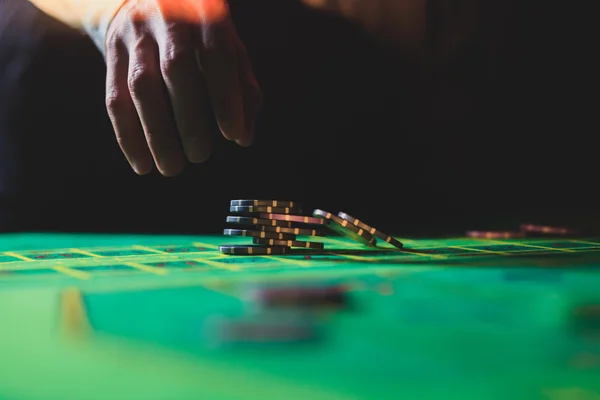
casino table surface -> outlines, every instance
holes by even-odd
[[[600,399],[600,238],[558,238],[498,240],[464,238],[402,239],[406,249],[398,251],[384,243],[370,249],[336,236],[324,238],[325,252],[297,252],[282,256],[228,256],[217,252],[218,244],[246,243],[249,239],[218,236],[168,236],[24,233],[0,235],[0,400],[69,399],[399,399]],[[264,310],[246,296],[252,287],[298,285],[344,285],[350,300],[346,307],[334,308]],[[224,320],[257,320],[266,316],[272,321],[301,321],[316,334],[305,340],[266,340],[228,341],[211,323]]]

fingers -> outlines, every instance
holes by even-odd
[[[122,150],[132,167],[139,174],[149,173],[154,162],[163,176],[176,176],[183,170],[185,158],[194,163],[201,163],[208,159],[212,151],[211,134],[212,122],[214,117],[224,137],[243,146],[250,146],[254,139],[254,122],[262,102],[262,95],[253,74],[250,61],[230,19],[226,0],[195,1],[143,0],[122,8],[112,24],[107,45],[107,108]]]
[[[147,37],[138,40],[129,55],[129,71],[128,86],[144,132],[149,149],[160,172],[166,176],[177,176],[184,168],[184,157],[178,137],[172,111],[165,92],[164,84],[159,64],[159,53],[155,42]]]
[[[146,143],[143,131],[138,118],[137,112],[129,92],[127,82],[128,74],[129,58],[126,51],[114,48],[107,50],[112,53],[107,55],[106,105],[117,139],[122,151],[133,169],[137,174],[142,175],[149,173],[152,169],[153,165],[152,157]]]
[[[164,35],[160,44],[161,73],[168,91],[173,112],[185,154],[191,163],[200,163],[205,161],[209,158],[211,151],[211,122],[210,107],[206,84],[199,67],[196,53],[191,44],[190,30],[183,26],[173,26],[170,30],[171,34]]]
[[[242,93],[245,121],[244,133],[242,137],[236,141],[240,145],[245,147],[250,146],[254,142],[255,124],[258,114],[263,103],[263,94],[253,73],[250,59],[247,53],[246,49],[241,41],[237,39],[236,44],[236,52],[238,63],[240,84]]]
[[[238,70],[234,38],[235,33],[230,19],[226,17],[217,21],[207,23],[200,26],[198,32],[200,37],[199,54],[201,65],[205,78],[214,114],[222,134],[229,140],[240,140],[244,137],[245,127],[244,107]]]

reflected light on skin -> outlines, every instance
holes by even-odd
[[[43,12],[79,30],[83,25],[92,26],[98,25],[100,19],[114,16],[122,6],[132,9],[141,18],[145,18],[158,10],[166,20],[177,21],[186,21],[192,23],[203,23],[218,22],[229,15],[227,0],[33,0],[29,0]],[[405,49],[419,49],[423,44],[426,26],[426,9],[429,0],[302,0],[305,5],[312,8],[336,13],[341,16],[360,25],[379,39],[393,42]]]
[[[226,2],[221,0],[205,0],[201,2],[201,14],[206,20],[203,22],[217,22],[225,19],[229,12]],[[181,0],[161,0],[164,1],[173,2],[177,2]]]
[[[143,7],[144,3],[148,3],[148,8],[153,9],[156,5],[166,21],[178,21],[196,24],[208,24],[223,21],[229,14],[229,9],[225,0],[194,0],[190,1],[174,0],[147,0],[145,1],[137,1],[138,4]],[[145,14],[140,14],[140,17],[145,18]]]
[[[185,21],[195,23],[207,23],[220,21],[227,17],[229,13],[227,2],[223,0],[197,0],[193,1],[173,0],[29,0],[39,9],[50,16],[63,22],[76,29],[81,29],[85,23],[94,24],[93,19],[104,18],[108,15],[113,16],[125,5],[130,4],[135,7],[136,13],[140,18],[145,19],[158,8],[163,15],[165,19],[175,21]],[[140,10],[147,10],[148,14],[144,15]]]

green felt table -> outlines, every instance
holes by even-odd
[[[600,399],[600,238],[494,240],[461,238],[417,239],[401,238],[406,248],[402,252],[382,243],[378,248],[367,248],[338,237],[325,237],[326,252],[300,252],[282,256],[226,256],[216,251],[219,244],[248,242],[248,238],[226,238],[222,236],[171,236],[52,234],[7,234],[0,237],[0,400],[67,399],[313,399]],[[353,306],[346,309],[314,311],[308,316],[319,331],[319,340],[284,344],[260,343],[216,347],[205,324],[216,316],[251,319],[258,310],[242,295],[250,284],[338,283],[347,286]]]

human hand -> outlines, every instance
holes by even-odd
[[[209,158],[212,146],[211,122],[213,114],[224,137],[243,146],[250,146],[254,138],[254,123],[262,101],[262,94],[252,71],[252,67],[244,46],[239,38],[231,21],[226,0],[127,0],[115,15],[106,34],[106,60],[107,64],[106,105],[119,145],[134,170],[139,174],[149,173],[155,163],[160,173],[166,176],[175,176],[183,170],[186,156],[190,162],[201,163]]]

